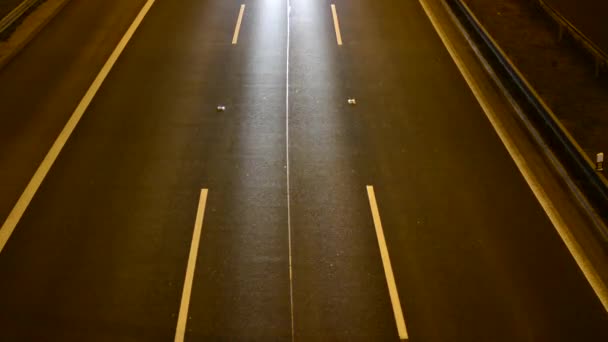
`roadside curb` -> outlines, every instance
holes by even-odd
[[[28,15],[5,42],[0,42],[0,70],[7,64],[57,15],[70,0],[47,0],[36,8],[33,12]]]

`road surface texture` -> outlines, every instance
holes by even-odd
[[[418,1],[308,1],[156,0],[77,125],[0,253],[0,341],[161,341],[180,340],[178,322],[186,310],[185,340],[388,341],[400,339],[400,309],[411,341],[608,341],[608,321],[605,309],[483,111]],[[7,218],[77,104],[145,1],[72,1],[17,58],[0,71],[0,213]],[[516,140],[571,229],[585,228],[585,220],[524,134],[514,132]],[[478,80],[493,95],[491,103],[506,116],[511,110],[487,77]],[[453,37],[457,33],[445,15],[439,16]]]

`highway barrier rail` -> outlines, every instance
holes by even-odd
[[[0,40],[8,38],[8,37],[16,25],[34,8],[45,0],[23,0],[15,6],[8,14],[4,15],[0,21]]]
[[[559,26],[559,33],[561,38],[565,30],[577,41],[594,57],[596,74],[599,75],[601,69],[608,67],[608,26],[606,23],[606,15],[608,15],[608,1],[604,0],[536,0],[544,10]]]
[[[508,86],[520,103],[527,116],[548,146],[557,156],[568,172],[600,217],[606,222],[608,218],[608,181],[596,170],[596,166],[583,151],[559,121],[552,111],[544,102],[477,19],[467,5],[461,0],[446,0],[457,16],[473,35],[475,40],[480,43],[485,55],[490,61],[498,74],[508,82]],[[599,238],[608,246],[608,231],[596,231]]]

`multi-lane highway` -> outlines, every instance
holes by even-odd
[[[580,258],[559,234],[561,228],[580,229],[587,221],[561,188],[531,189],[531,185],[560,184],[553,172],[545,172],[537,184],[529,174],[548,168],[533,147],[514,155],[488,118],[488,105],[497,113],[512,113],[507,101],[480,101],[479,92],[499,93],[498,88],[480,79],[480,91],[473,92],[427,15],[434,12],[450,37],[459,34],[436,1],[419,1],[203,0],[72,1],[0,74],[0,238],[0,341],[124,341],[217,340],[302,341],[333,340],[388,341],[408,338],[412,341],[608,341],[608,318],[600,286],[591,284]],[[521,150],[529,136],[510,132]],[[456,40],[454,48],[468,50]],[[471,74],[482,66],[473,64]],[[470,57],[459,62],[475,63]]]

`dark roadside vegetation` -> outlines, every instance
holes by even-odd
[[[532,0],[464,0],[476,16],[557,116],[585,152],[595,161],[595,153],[602,152],[608,153],[608,74],[605,70],[598,78],[595,74],[594,62],[588,53],[566,34],[560,42],[557,24]]]

